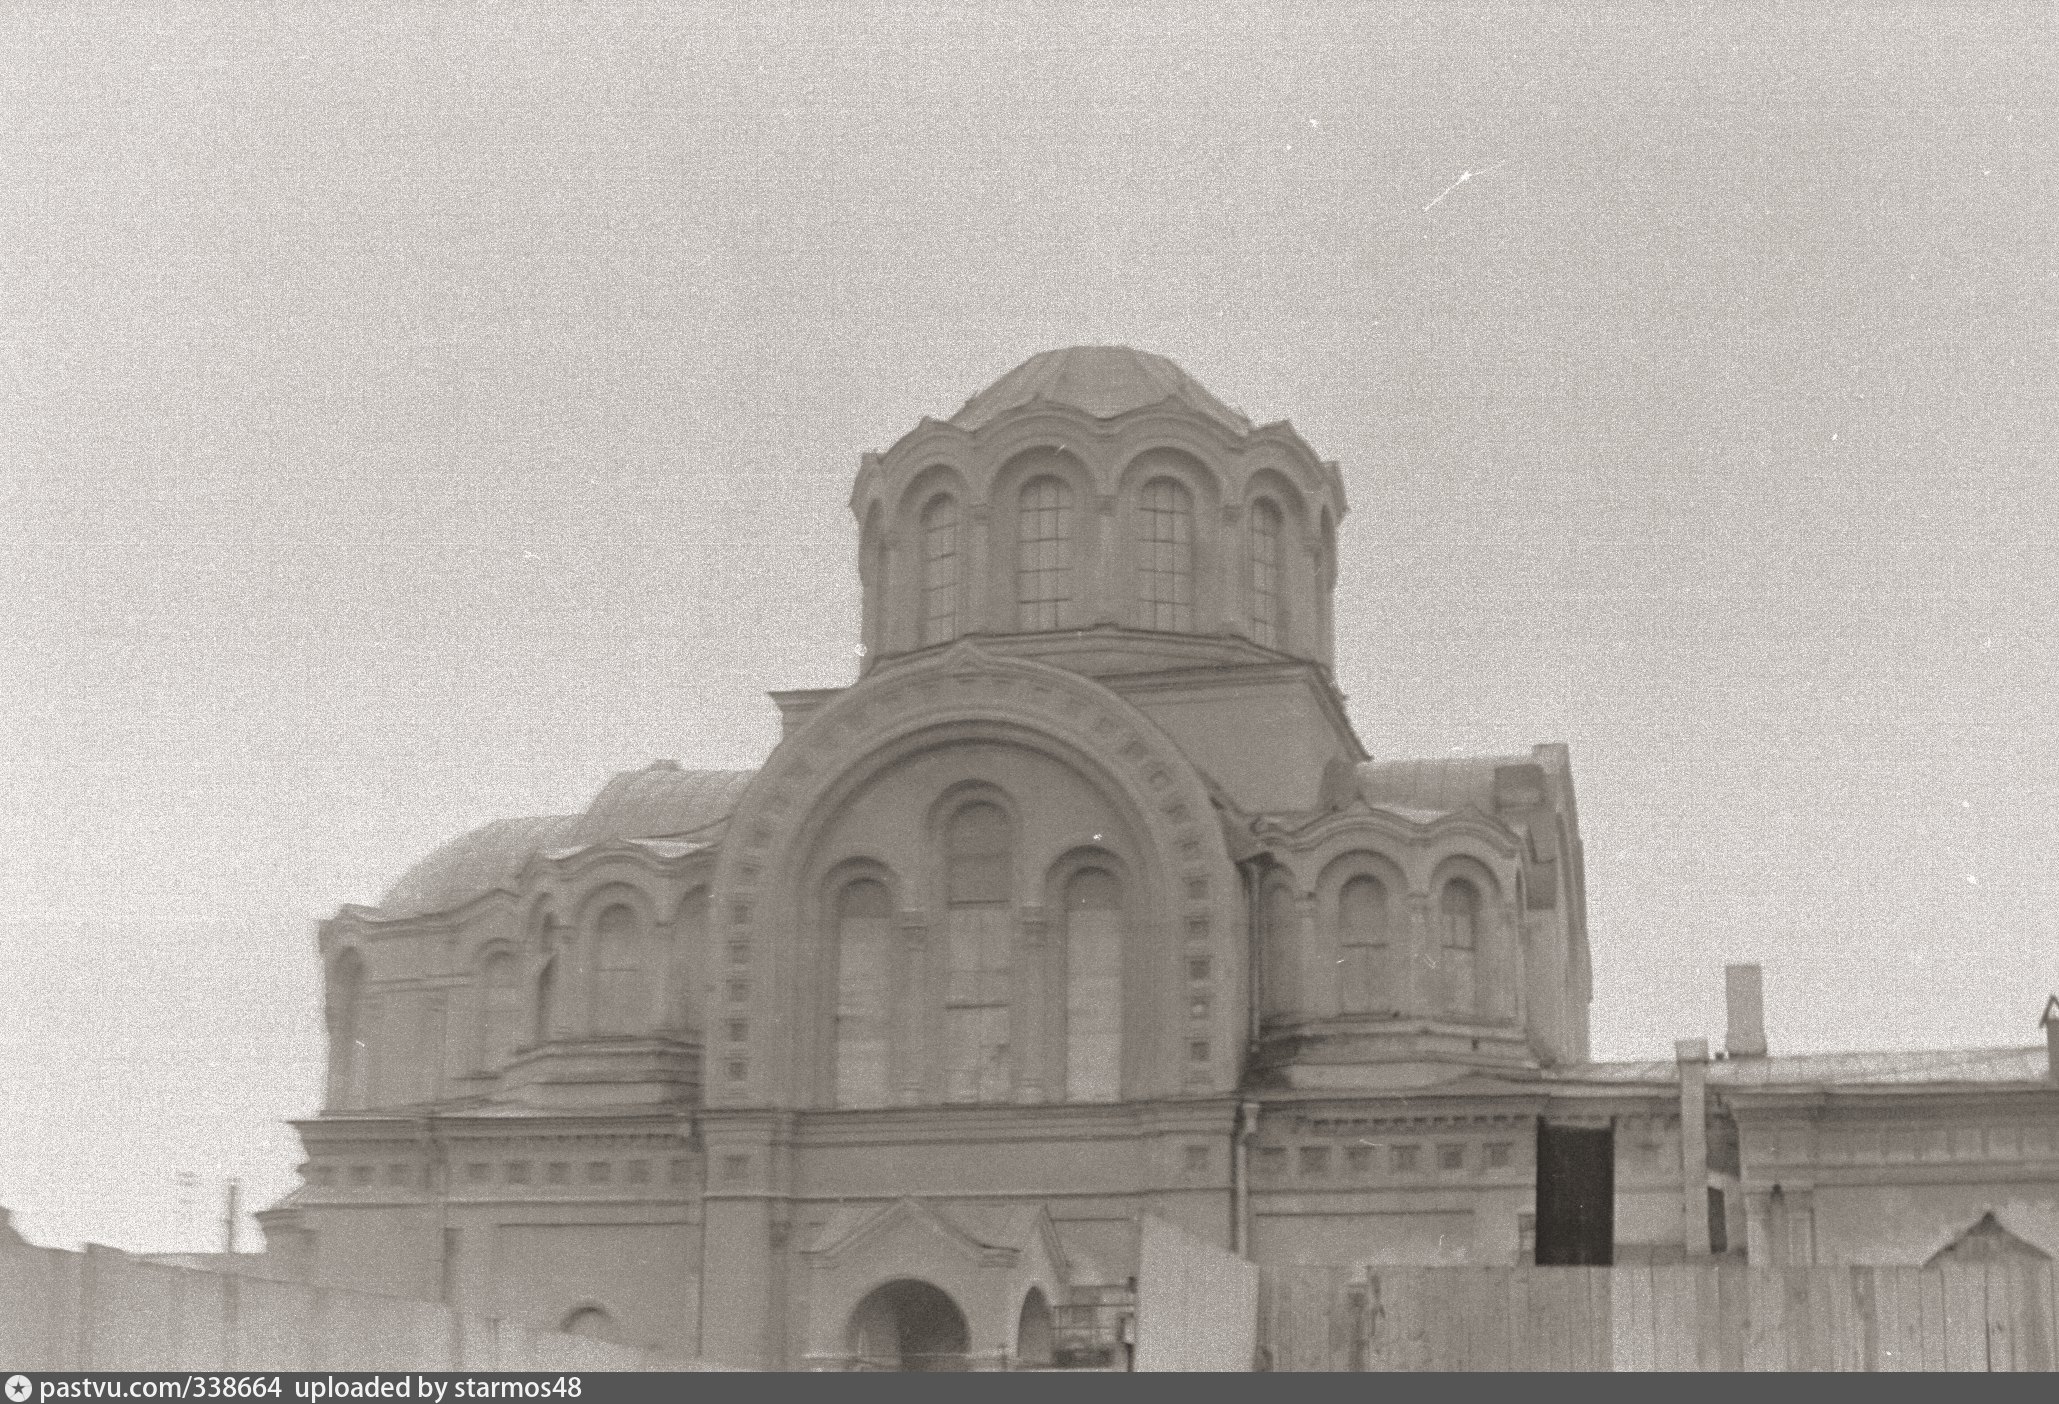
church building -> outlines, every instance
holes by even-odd
[[[1692,1040],[1658,1063],[1589,1062],[1590,959],[1581,840],[1566,747],[1468,759],[1398,760],[1367,749],[1334,682],[1333,607],[1346,478],[1284,422],[1256,426],[1163,358],[1115,346],[1046,351],[861,464],[851,493],[862,604],[862,667],[849,686],[776,693],[783,736],[756,771],[697,771],[663,760],[612,778],[583,813],[499,819],[428,854],[373,907],[347,906],[319,927],[329,1048],[325,1106],[302,1123],[303,1185],[263,1216],[269,1253],[306,1280],[363,1287],[748,1367],[1120,1364],[1144,1214],[1260,1263],[1662,1263],[1724,1253],[1765,1261],[1924,1261],[1937,1252],[2059,1252],[2059,1093],[2046,1048],[1787,1059],[1766,1054],[1756,967],[1733,967],[1730,1045],[1714,1057]]]

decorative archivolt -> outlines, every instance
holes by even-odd
[[[1410,889],[1429,891],[1434,869],[1453,856],[1468,856],[1496,874],[1521,856],[1520,837],[1506,825],[1470,810],[1445,813],[1422,823],[1354,799],[1350,805],[1301,826],[1291,828],[1267,817],[1253,823],[1254,836],[1272,849],[1276,860],[1294,875],[1299,891],[1310,891],[1327,865],[1357,849],[1378,855],[1407,875]]]
[[[908,747],[946,736],[1015,742],[1051,753],[1099,780],[1127,814],[1141,849],[1142,881],[1158,889],[1158,903],[1194,939],[1221,944],[1235,923],[1228,909],[1233,872],[1208,794],[1190,763],[1154,723],[1104,687],[1080,675],[1039,662],[995,656],[963,641],[946,650],[882,668],[823,708],[778,748],[752,781],[735,811],[714,880],[713,940],[749,951],[758,998],[773,998],[776,941],[795,929],[812,876],[800,868],[810,860],[814,832],[838,810],[842,798]],[[761,1073],[754,1069],[748,1082],[762,1089]]]

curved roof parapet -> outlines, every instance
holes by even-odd
[[[1173,399],[1242,435],[1253,431],[1250,419],[1226,405],[1168,358],[1122,346],[1080,346],[1038,353],[974,396],[948,422],[970,433],[1014,410],[1039,402],[1067,405],[1100,419],[1110,419]]]
[[[448,910],[496,888],[511,886],[525,863],[536,853],[575,850],[606,841],[681,837],[707,828],[730,814],[755,770],[684,770],[676,762],[660,761],[644,769],[614,775],[583,814],[496,819],[442,845],[412,866],[378,901],[379,911],[389,917],[413,916]]]
[[[1469,808],[1490,816],[1497,812],[1497,794],[1506,795],[1506,785],[1498,793],[1497,776],[1503,769],[1537,766],[1534,756],[1520,755],[1381,761],[1367,762],[1357,767],[1360,792],[1368,805],[1404,811],[1447,813]]]

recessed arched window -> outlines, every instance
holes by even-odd
[[[332,1104],[341,1109],[361,1109],[367,1105],[370,1080],[370,1050],[367,1039],[363,960],[355,951],[346,950],[330,965],[327,1006]]]
[[[1269,501],[1261,499],[1252,506],[1249,519],[1249,535],[1251,570],[1251,623],[1253,641],[1270,648],[1283,647],[1283,616],[1281,594],[1281,575],[1283,522],[1279,508]]]
[[[1193,627],[1193,523],[1192,496],[1184,485],[1167,477],[1146,482],[1138,502],[1140,625],[1153,630],[1191,631]]]
[[[519,1037],[522,997],[519,963],[512,951],[502,950],[491,954],[480,967],[479,986],[479,1045],[476,1051],[476,1066],[483,1071],[497,1071],[513,1052]]]
[[[1478,991],[1476,966],[1482,911],[1481,890],[1466,878],[1453,878],[1445,883],[1440,896],[1439,915],[1445,972],[1446,1006],[1450,1013],[1464,1017],[1474,1013]]]
[[[1012,835],[1007,815],[998,805],[983,801],[966,804],[955,813],[947,829],[947,901],[952,905],[1003,903],[1008,900],[1011,879]]]
[[[1013,876],[1013,832],[1007,814],[993,802],[975,801],[958,808],[945,828],[944,851],[947,939],[946,947],[945,1076],[947,1098],[963,1101],[1007,1100],[1013,1083],[1010,1062],[1010,989],[1014,919],[1010,904]]]
[[[1025,485],[1020,496],[1017,580],[1019,627],[1024,630],[1059,629],[1072,595],[1072,488],[1064,479],[1043,475]]]
[[[838,1106],[873,1107],[885,1105],[888,1099],[889,962],[891,953],[892,903],[886,884],[875,879],[861,878],[843,885],[836,899],[837,1006],[835,1024],[835,1101]]]
[[[1113,1101],[1119,1097],[1119,1080],[1122,934],[1122,892],[1118,878],[1103,868],[1086,868],[1073,875],[1065,885],[1066,1027],[1066,1099],[1073,1101]]]
[[[1391,910],[1387,888],[1374,876],[1362,874],[1347,880],[1338,895],[1338,932],[1341,949],[1340,1010],[1345,1013],[1392,1012],[1396,1007],[1391,956]]]
[[[1479,890],[1465,878],[1453,878],[1444,885],[1440,902],[1442,944],[1448,949],[1471,951],[1476,948],[1481,904]]]
[[[602,911],[595,926],[598,977],[595,1009],[596,1031],[603,1034],[628,1034],[646,1031],[649,979],[644,969],[643,924],[634,909],[618,902]]]
[[[925,646],[950,640],[956,636],[960,587],[960,513],[957,498],[943,493],[930,501],[921,515],[922,563],[922,600],[921,643]]]

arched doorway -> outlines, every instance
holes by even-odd
[[[884,1284],[867,1295],[852,1312],[847,1329],[847,1347],[856,1369],[922,1371],[944,1371],[968,1369],[969,1331],[964,1315],[948,1295],[930,1283],[912,1279],[901,1279]]]
[[[1054,1362],[1053,1317],[1048,1301],[1041,1289],[1033,1286],[1025,1296],[1018,1319],[1015,1347],[1015,1363],[1017,1368],[1034,1369],[1050,1368]]]

